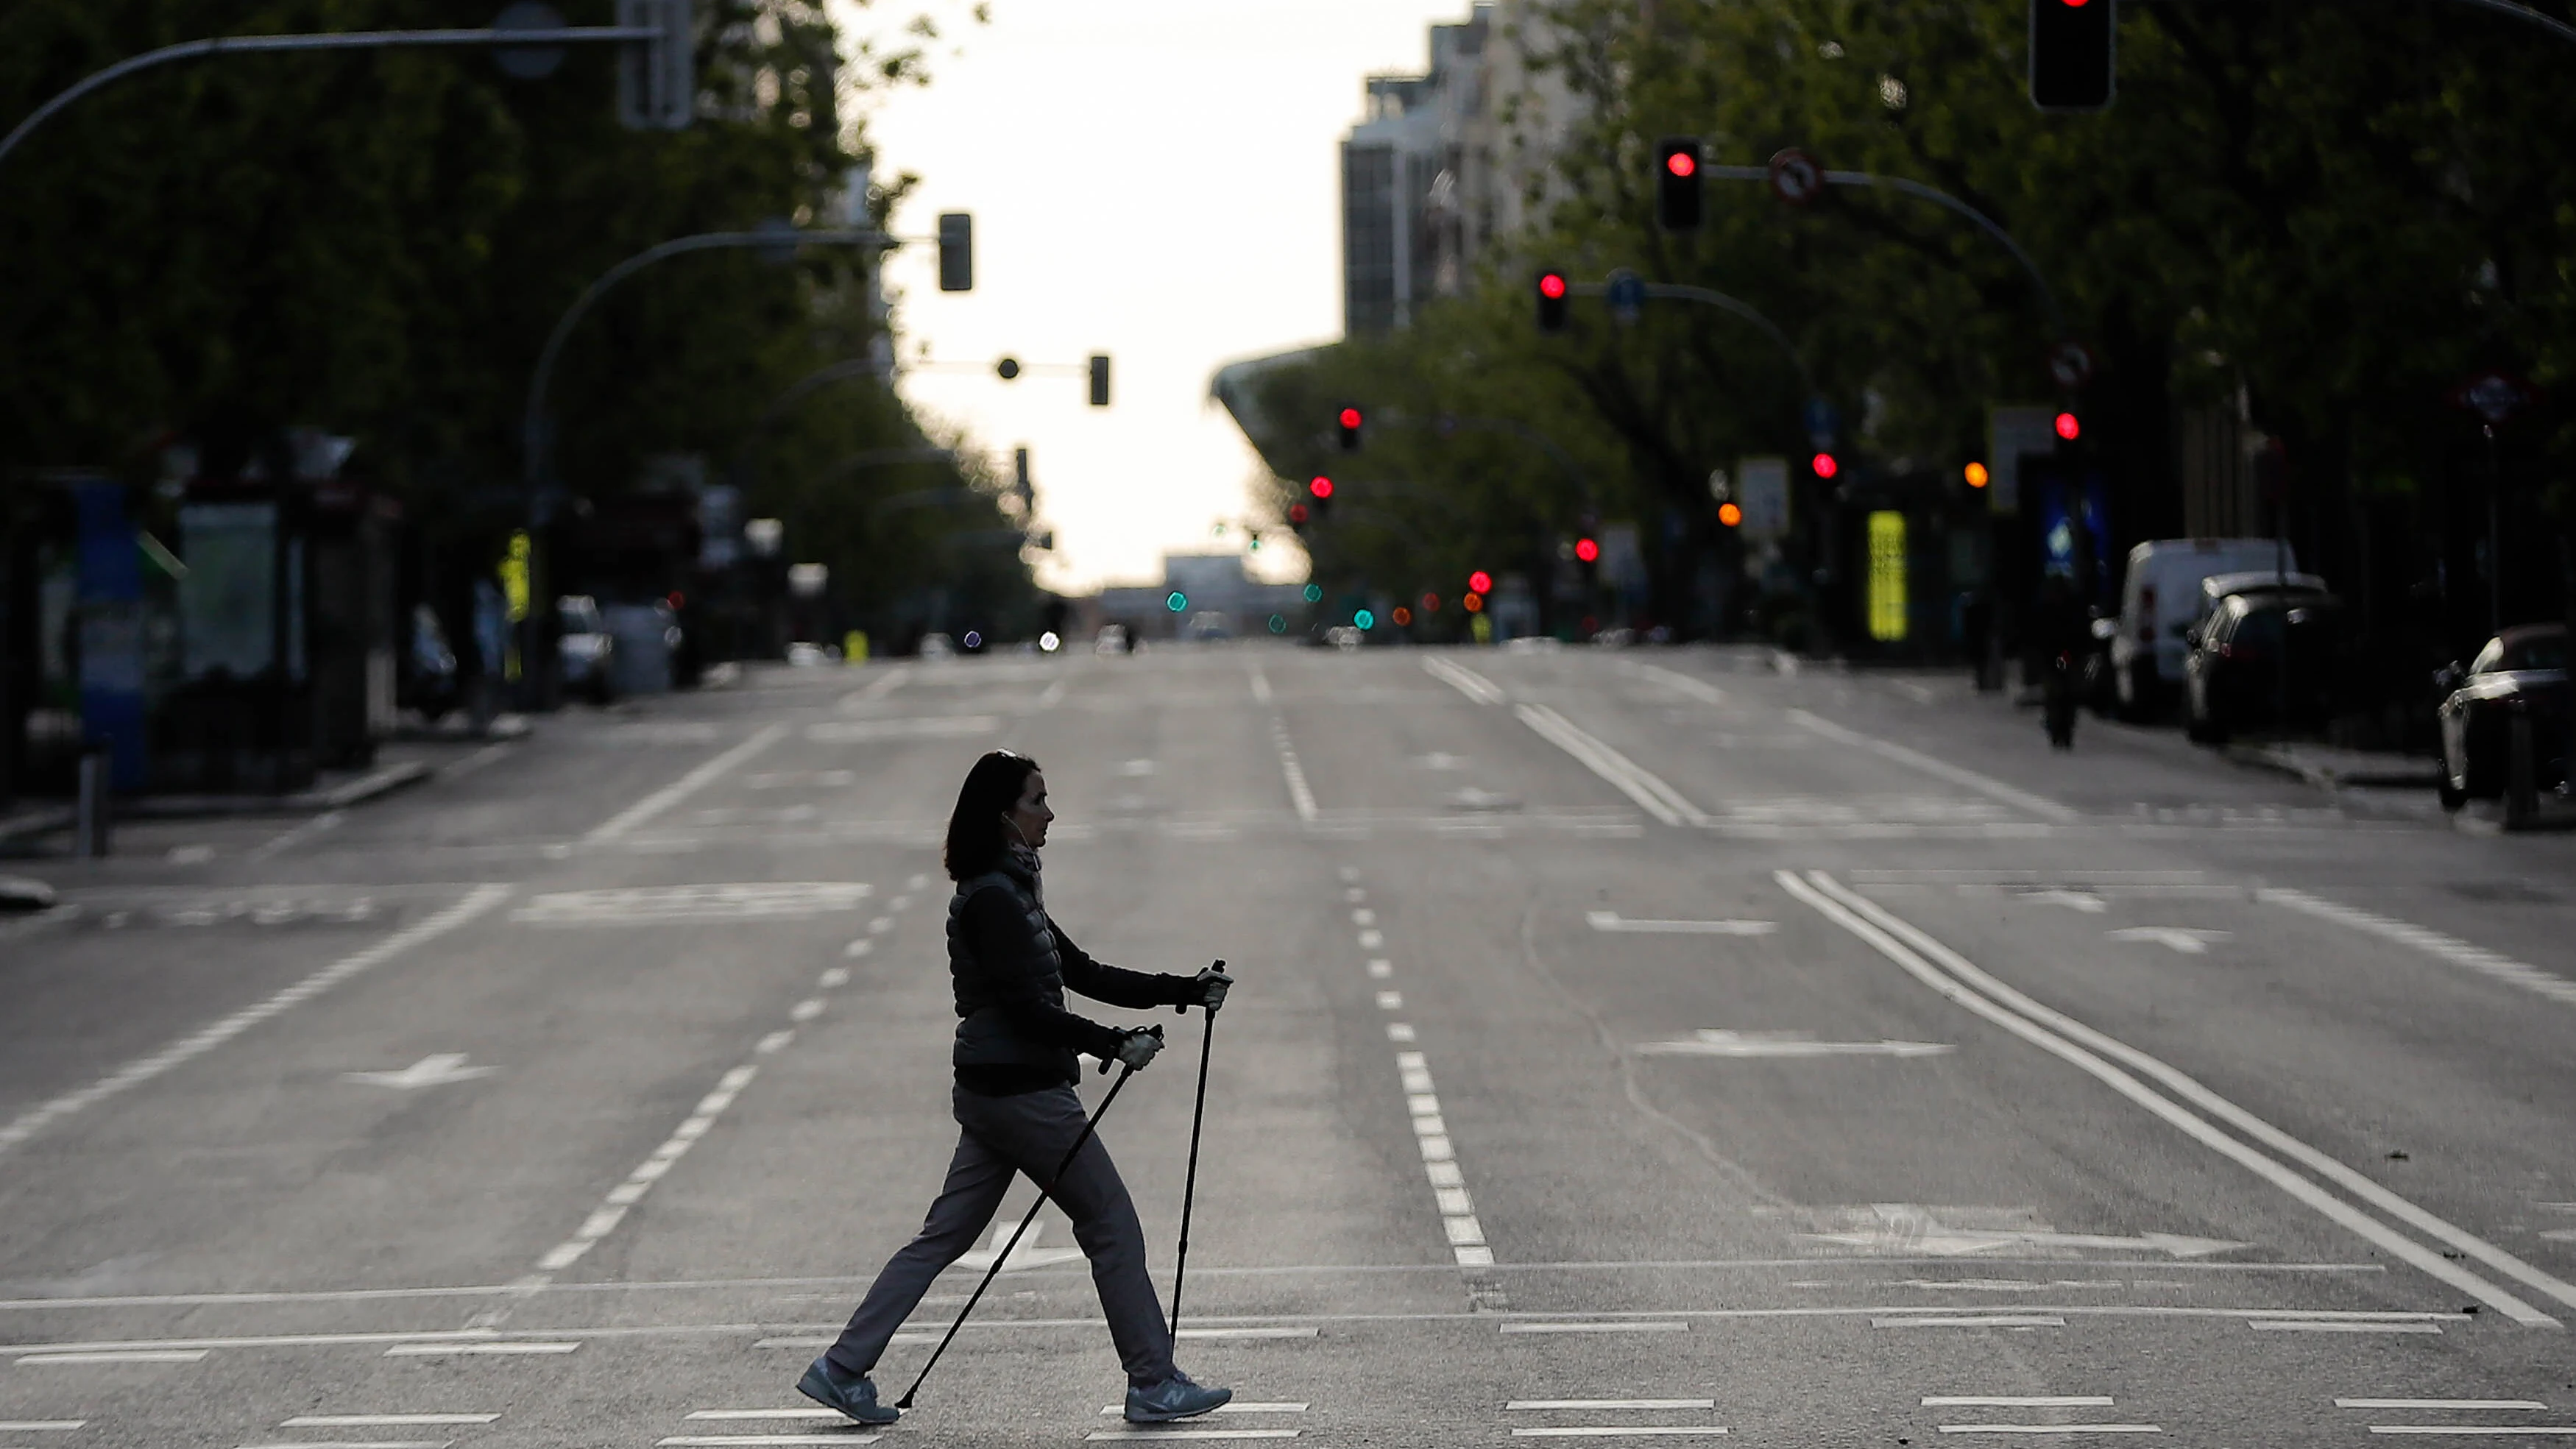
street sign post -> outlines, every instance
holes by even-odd
[[[2089,349],[2079,342],[2070,339],[2058,342],[2048,351],[2046,365],[2052,379],[2063,389],[2070,392],[2081,390],[2091,379],[2095,371],[2096,361]]]
[[[1605,284],[1604,293],[1615,321],[1622,326],[1632,326],[1640,320],[1647,293],[1645,281],[1634,271],[1623,268],[1612,272]]]
[[[1823,166],[1811,155],[1798,147],[1788,147],[1777,152],[1767,163],[1767,182],[1776,197],[1784,203],[1802,206],[1810,203],[1821,193],[1827,183]]]

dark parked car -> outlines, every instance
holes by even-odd
[[[2273,588],[2226,595],[2190,630],[2185,665],[2186,731],[2196,742],[2217,743],[2246,728],[2320,729],[2333,712],[2338,683],[2345,670],[2346,636],[2341,601],[2329,593]]]
[[[2514,626],[2490,640],[2464,671],[2457,664],[2440,672],[2436,682],[2451,691],[2437,711],[2444,759],[2439,789],[2444,807],[2456,809],[2471,796],[2499,797],[2506,786],[2509,716],[2519,706],[2532,715],[2535,783],[2545,789],[2565,779],[2568,719],[2571,697],[2568,667],[2569,635],[2564,624]]]

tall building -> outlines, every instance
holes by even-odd
[[[1345,333],[1356,337],[1408,326],[1420,302],[1468,287],[1478,255],[1522,226],[1549,191],[1550,166],[1577,112],[1557,73],[1532,62],[1548,42],[1539,0],[1476,0],[1466,21],[1430,27],[1430,69],[1423,75],[1378,75],[1365,79],[1363,116],[1342,142]]]

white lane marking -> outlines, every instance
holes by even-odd
[[[930,740],[972,738],[998,731],[1003,723],[998,715],[982,715],[899,718],[865,721],[825,721],[807,725],[803,736],[810,742],[821,744],[845,744],[904,739]]]
[[[569,1354],[578,1350],[581,1345],[579,1341],[551,1341],[507,1340],[503,1341],[445,1342],[403,1342],[394,1344],[385,1351],[385,1357],[419,1357],[456,1355],[479,1356],[547,1356]]]
[[[1794,723],[1831,740],[1868,750],[2055,823],[2073,823],[2080,818],[2079,812],[2067,806],[1909,748],[1860,733],[1800,709],[1790,709],[1786,716]]]
[[[1482,674],[1435,655],[1426,655],[1420,660],[1426,672],[1448,684],[1473,702],[1483,705],[1496,705],[1505,702],[1506,693]]]
[[[478,1079],[495,1073],[499,1068],[488,1066],[466,1066],[467,1053],[440,1053],[426,1056],[408,1067],[389,1071],[360,1071],[343,1073],[344,1080],[383,1086],[405,1091]]]
[[[2407,1425],[2370,1425],[2369,1432],[2380,1435],[2495,1436],[2531,1436],[2576,1437],[2576,1425],[2552,1426]]]
[[[2287,907],[2409,946],[2443,960],[2565,1004],[2576,1005],[2576,982],[2451,936],[2376,913],[2322,899],[2307,892],[2290,888],[2263,888],[2255,891],[2256,900]]]
[[[830,1434],[703,1435],[668,1436],[655,1441],[658,1446],[738,1446],[835,1445],[872,1445],[884,1436],[878,1433],[860,1434],[834,1433]]]
[[[2060,1233],[2041,1225],[1979,1228],[1956,1227],[1943,1223],[1933,1209],[1917,1204],[1877,1203],[1864,1208],[1836,1210],[1852,1224],[1838,1231],[1811,1232],[1800,1235],[1812,1240],[1912,1258],[1994,1255],[2017,1248],[2072,1252],[2091,1250],[2162,1253],[2176,1260],[2198,1259],[2252,1245],[2242,1242],[2147,1231],[2134,1237]]]
[[[1373,910],[1362,908],[1351,911],[1351,922],[1356,926],[1372,926],[1376,924],[1376,916]]]
[[[1388,1041],[1400,1043],[1411,1043],[1417,1041],[1417,1034],[1414,1027],[1406,1023],[1389,1023],[1386,1029]]]
[[[1179,1329],[1177,1337],[1183,1339],[1226,1340],[1282,1339],[1309,1339],[1317,1337],[1319,1330],[1314,1327],[1201,1327]]]
[[[1274,718],[1272,725],[1273,743],[1292,802],[1301,821],[1312,824],[1320,817],[1316,801],[1282,721]]]
[[[280,1428],[317,1427],[381,1427],[490,1424],[498,1420],[499,1413],[408,1413],[298,1415],[281,1421]]]
[[[832,990],[847,985],[851,978],[850,970],[840,967],[828,968],[817,977],[817,989]]]
[[[1233,1401],[1219,1407],[1214,1412],[1221,1415],[1287,1413],[1306,1413],[1311,1406],[1306,1402],[1251,1402]],[[1099,1410],[1102,1417],[1114,1417],[1124,1412],[1121,1405],[1108,1405]]]
[[[13,1361],[20,1366],[35,1365],[71,1366],[99,1364],[195,1363],[207,1357],[208,1349],[156,1349],[151,1350],[66,1351],[29,1353],[16,1357]]]
[[[1403,1009],[1404,1000],[1400,992],[1389,990],[1376,993],[1376,1004],[1382,1010],[1393,1011]]]
[[[2032,904],[2063,906],[2084,914],[2101,914],[2107,910],[2107,904],[2103,897],[2090,891],[2067,889],[2037,889],[2018,892],[2019,899]]]
[[[1513,1438],[1664,1437],[1721,1436],[1728,1434],[1728,1428],[1721,1426],[1565,1426],[1561,1427],[1520,1427],[1510,1430]]]
[[[1609,1321],[1512,1322],[1501,1324],[1499,1330],[1503,1335],[1688,1332],[1689,1328],[1687,1321],[1665,1320],[1615,1320]]]
[[[452,1449],[453,1440],[415,1440],[321,1441],[303,1440],[280,1443],[237,1446],[237,1449]]]
[[[724,883],[612,888],[537,894],[510,916],[513,922],[541,925],[654,925],[678,922],[809,918],[815,915],[855,910],[873,893],[867,883],[833,881]]]
[[[1633,664],[1629,667],[1635,673],[1706,704],[1716,705],[1725,703],[1726,696],[1723,690],[1695,677],[1662,667],[1648,664]]]
[[[612,841],[667,810],[757,754],[786,733],[785,725],[773,723],[706,761],[593,828],[582,838],[587,845]]]
[[[1643,769],[1618,751],[1579,728],[1551,708],[1523,704],[1514,710],[1524,724],[1563,750],[1667,825],[1704,827],[1710,824],[1710,818],[1657,776]]]
[[[854,705],[876,700],[905,683],[910,675],[910,665],[897,665],[862,688],[844,696],[837,707],[846,709]]]
[[[1293,1439],[1300,1436],[1301,1430],[1268,1428],[1254,1429],[1188,1429],[1151,1428],[1139,1430],[1095,1430],[1085,1436],[1087,1441],[1231,1440],[1276,1439]]]
[[[2229,939],[2232,933],[2220,930],[2168,927],[2133,927],[2112,930],[2106,933],[2109,940],[2160,944],[2180,954],[2206,955],[2210,942]]]
[[[462,758],[437,767],[435,774],[442,781],[453,781],[475,772],[497,761],[516,747],[516,741],[502,740],[487,745]]]
[[[1872,1317],[1873,1328],[1951,1327],[2064,1327],[2063,1317],[2047,1314],[1999,1314],[1971,1315],[1919,1315]]]
[[[1817,870],[1804,878],[1783,870],[1774,876],[1786,891],[1854,933],[1937,993],[2063,1059],[2382,1250],[2528,1326],[2556,1326],[2555,1318],[2342,1201],[2272,1157],[2224,1134],[2210,1121],[2155,1092],[2113,1060],[2154,1078],[2180,1097],[2394,1216],[2574,1307],[2576,1288],[2459,1229],[2228,1101],[2177,1069],[2020,993],[1914,926]]]
[[[1714,1409],[1714,1399],[1555,1399],[1551,1400],[1511,1400],[1504,1405],[1507,1411],[1595,1410],[1601,1411]]]
[[[0,1154],[30,1139],[50,1125],[160,1075],[215,1048],[256,1025],[394,957],[471,922],[509,897],[511,887],[488,883],[475,888],[457,903],[399,930],[251,1006],[220,1019],[94,1083],[30,1109],[0,1128]]]
[[[87,1420],[0,1420],[0,1432],[36,1432],[77,1430],[86,1424]]]
[[[2439,1335],[2443,1331],[2438,1324],[2430,1323],[2327,1321],[2288,1319],[2254,1319],[2248,1321],[2248,1327],[2260,1331],[2344,1333],[2390,1333]]]
[[[1455,1148],[1437,1111],[1436,1090],[1423,1052],[1409,1050],[1396,1053],[1400,1083],[1406,1095],[1419,1153],[1434,1191],[1435,1204],[1441,1215],[1444,1236],[1458,1267],[1489,1267],[1495,1261],[1455,1160]],[[1415,1039],[1409,1024],[1389,1023],[1389,1040],[1407,1044]]]
[[[1373,929],[1365,929],[1358,932],[1357,941],[1362,949],[1380,949],[1384,942],[1383,933]]]
[[[1751,919],[1685,919],[1662,920],[1624,918],[1615,911],[1594,910],[1586,913],[1587,924],[1596,932],[1662,934],[1696,934],[1742,936],[1772,935],[1777,929],[1777,922]]]
[[[1380,958],[1367,961],[1366,972],[1373,979],[1390,979],[1393,973],[1392,961]]]
[[[1920,1404],[1925,1407],[2113,1407],[2115,1400],[2109,1396],[2017,1396],[1937,1395],[1921,1397]]]
[[[809,998],[797,1003],[790,1011],[791,1020],[801,1023],[810,1021],[822,1014],[826,1008],[826,1004],[821,998]]]
[[[707,1409],[690,1411],[683,1416],[686,1421],[733,1421],[812,1418],[837,1420],[844,1417],[838,1410],[812,1405],[769,1409]]]
[[[1266,707],[1274,702],[1274,694],[1265,672],[1256,667],[1250,672],[1250,689],[1256,701]]]
[[[2337,1408],[2472,1411],[2546,1411],[2547,1403],[2532,1400],[2466,1399],[2338,1398],[2333,1401]]]
[[[866,956],[873,950],[873,942],[865,938],[856,938],[843,947],[843,957],[850,959],[854,959]]]
[[[2059,1436],[2085,1434],[2160,1434],[2164,1431],[2158,1425],[2144,1423],[2050,1424],[1982,1424],[1938,1425],[1937,1431],[1944,1434],[1990,1434]]]
[[[1804,1032],[1743,1032],[1701,1028],[1689,1039],[1640,1043],[1631,1049],[1640,1054],[1752,1059],[1793,1059],[1854,1056],[1921,1057],[1947,1054],[1956,1050],[1953,1045],[1893,1040],[1841,1042],[1817,1041]]]
[[[345,821],[345,811],[331,809],[275,837],[250,851],[246,858],[253,861],[265,861],[284,851],[338,827]]]
[[[1041,712],[1052,708],[1060,702],[1069,690],[1070,678],[1059,677],[1042,692],[1035,703],[1033,712]]]

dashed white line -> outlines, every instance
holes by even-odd
[[[1221,1415],[1306,1413],[1310,1407],[1308,1402],[1256,1402],[1234,1401],[1221,1406],[1213,1412]],[[1116,1416],[1124,1412],[1121,1405],[1108,1405],[1099,1410],[1102,1417]]]
[[[1273,691],[1264,671],[1257,668],[1250,672],[1250,683],[1251,691],[1256,701],[1265,706],[1272,704],[1274,699]]]
[[[1690,1327],[1685,1320],[1611,1320],[1605,1321],[1509,1322],[1500,1325],[1500,1333],[1506,1335],[1529,1335],[1688,1332]]]
[[[386,1427],[489,1424],[499,1420],[499,1413],[404,1413],[299,1415],[281,1421],[280,1428],[347,1427]]]
[[[1546,706],[1516,705],[1515,713],[1529,728],[1562,749],[1668,826],[1706,827],[1711,818],[1664,781]]]
[[[2057,1424],[1998,1424],[1978,1424],[1938,1425],[1938,1432],[1945,1434],[1980,1434],[2030,1436],[2061,1436],[2103,1434],[2160,1434],[2164,1431],[2158,1425],[2143,1423]]]
[[[2262,888],[2255,892],[2257,900],[2277,904],[2406,945],[2440,959],[2565,1004],[2576,1005],[2576,981],[2549,973],[2515,959],[2434,930],[2327,900],[2293,888]]]
[[[874,1444],[883,1434],[832,1434],[690,1435],[664,1437],[656,1441],[657,1445],[679,1449],[683,1446],[703,1446],[708,1449],[718,1446],[856,1445]]]
[[[1925,1407],[2002,1407],[2021,1408],[2044,1407],[2064,1408],[2085,1407],[2113,1407],[2115,1402],[2111,1396],[2078,1395],[2066,1396],[2015,1396],[1938,1395],[1921,1397],[1920,1404]]]
[[[383,1357],[475,1356],[552,1356],[569,1354],[578,1350],[581,1344],[575,1341],[504,1340],[485,1341],[402,1342],[389,1346]]]
[[[1726,698],[1723,690],[1700,679],[1672,670],[1648,664],[1634,664],[1630,666],[1633,672],[1706,704],[1716,705],[1724,703]]]
[[[2554,1426],[2410,1425],[2369,1425],[2369,1432],[2376,1435],[2487,1436],[2576,1437],[2576,1425]]]
[[[1724,1426],[1638,1426],[1609,1426],[1517,1427],[1511,1430],[1512,1437],[1519,1438],[1692,1437],[1725,1436],[1730,1431]]]
[[[2055,1315],[2033,1314],[1991,1314],[1986,1315],[1914,1315],[1891,1317],[1873,1317],[1870,1322],[1874,1328],[1961,1327],[2065,1327],[2064,1318]]]
[[[58,1366],[172,1363],[195,1363],[207,1357],[208,1350],[199,1349],[189,1350],[168,1349],[164,1350],[126,1350],[43,1352],[24,1354],[13,1359],[17,1365]]]
[[[1274,720],[1272,733],[1274,746],[1290,796],[1301,821],[1311,824],[1318,820],[1320,813],[1307,779],[1283,725]]]
[[[2053,823],[2073,823],[2081,818],[2077,810],[1979,773],[1956,766],[1918,751],[1855,731],[1798,708],[1786,712],[1791,722],[1836,742],[1864,749],[1984,795]]]
[[[2259,1331],[2337,1333],[2353,1334],[2378,1333],[2439,1335],[2443,1331],[2438,1324],[2426,1322],[2366,1322],[2281,1319],[2251,1319],[2247,1327]]]
[[[30,1109],[0,1129],[0,1153],[25,1142],[54,1123],[160,1075],[228,1041],[252,1027],[394,957],[471,922],[509,897],[511,887],[488,883],[475,888],[457,903],[402,929],[251,1006],[229,1015],[94,1083]]]
[[[1581,1399],[1513,1400],[1506,1403],[1506,1411],[1546,1411],[1569,1410],[1592,1411],[1648,1411],[1713,1409],[1716,1401],[1706,1398],[1683,1398],[1679,1399]]]
[[[2545,1402],[2529,1400],[2467,1399],[2355,1398],[2339,1397],[2333,1400],[2336,1407],[2350,1409],[2471,1411],[2544,1411],[2549,1407]]]
[[[1695,934],[1744,936],[1769,935],[1777,930],[1777,922],[1754,919],[1696,919],[1658,920],[1625,918],[1615,911],[1593,910],[1586,913],[1587,924],[1595,931],[1608,933]]]
[[[1294,1429],[1262,1428],[1256,1429],[1187,1429],[1154,1428],[1138,1430],[1097,1430],[1085,1435],[1086,1440],[1104,1442],[1184,1440],[1246,1440],[1293,1439],[1300,1436],[1301,1431]]]
[[[1498,705],[1506,701],[1506,693],[1482,674],[1436,655],[1425,655],[1421,662],[1426,672],[1450,685],[1473,702],[1483,705]]]
[[[87,1420],[0,1420],[0,1432],[39,1432],[76,1430],[85,1426]]]

